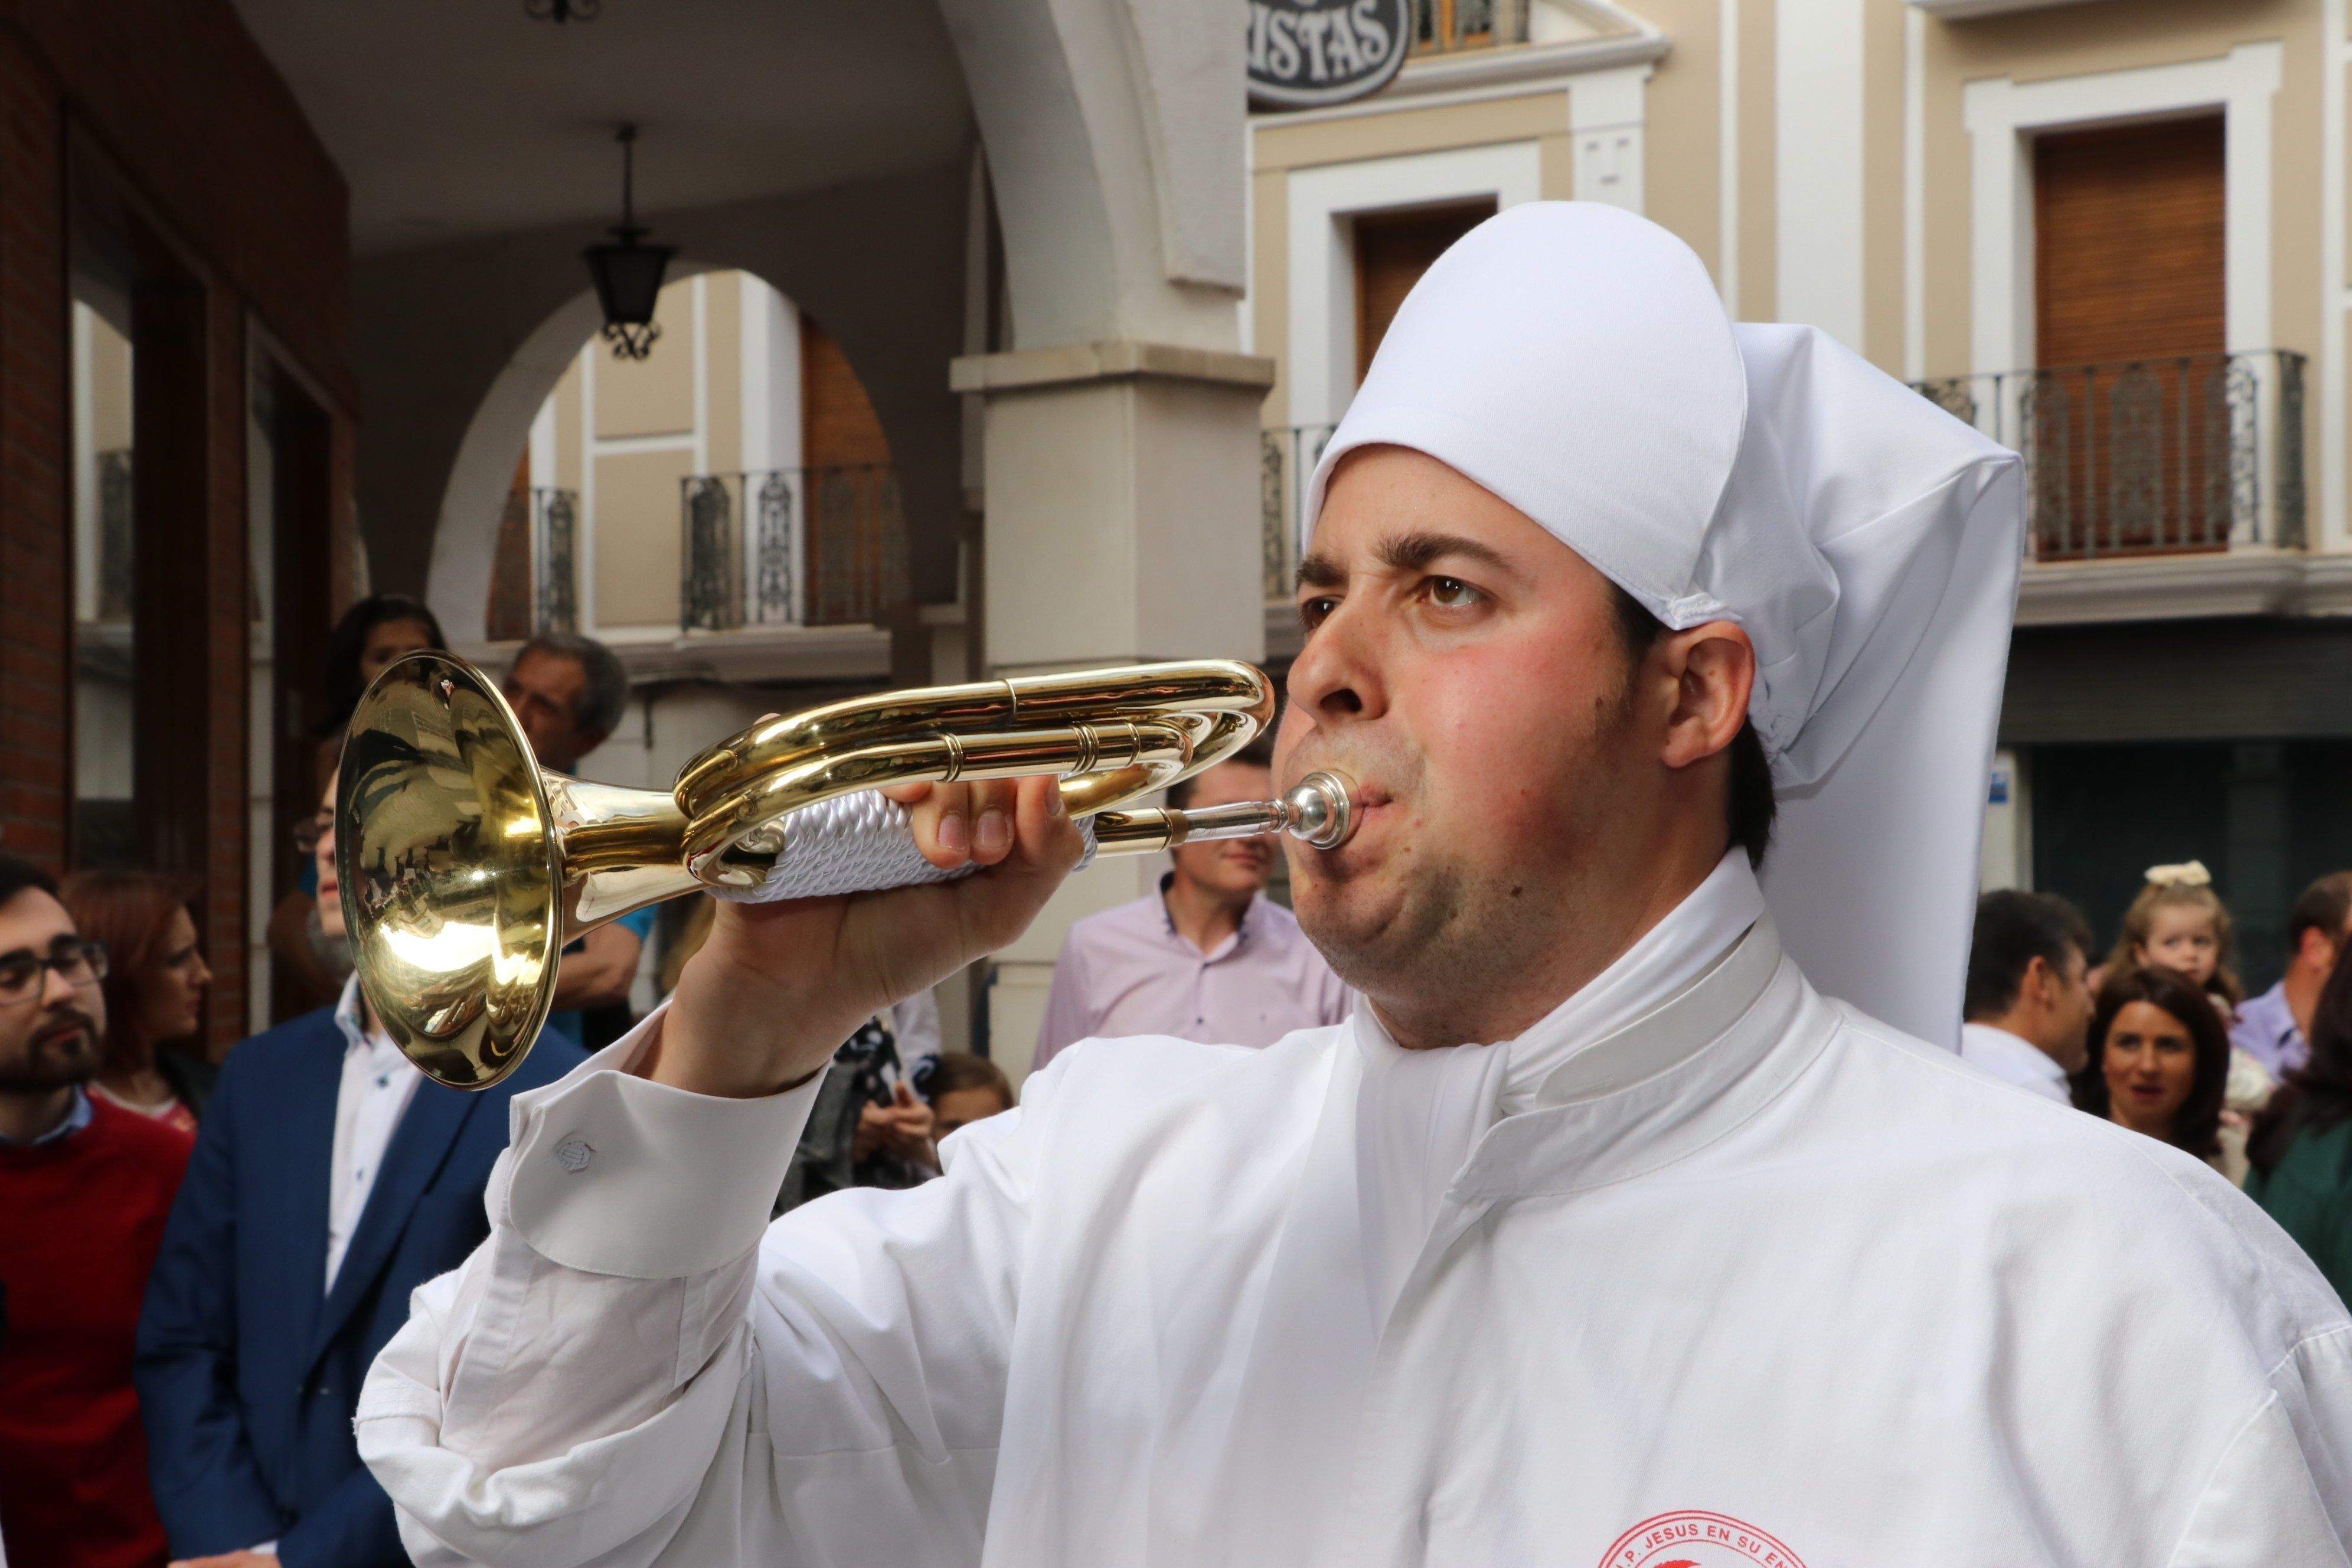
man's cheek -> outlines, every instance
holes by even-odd
[[[1502,776],[1534,784],[1534,774],[1553,773],[1572,737],[1588,740],[1591,725],[1580,716],[1591,700],[1579,691],[1585,682],[1506,652],[1450,661],[1444,679],[1416,694],[1428,749],[1458,778],[1496,777],[1494,770],[1505,770]]]

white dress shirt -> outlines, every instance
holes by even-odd
[[[423,1076],[381,1029],[367,1030],[356,974],[347,981],[334,1017],[346,1043],[337,1101],[331,1166],[326,1272],[321,1290],[330,1289],[362,1214],[393,1136]]]
[[[1963,1024],[1960,1054],[1963,1059],[2011,1084],[2061,1103],[2072,1103],[2064,1069],[2043,1050],[2021,1037],[1989,1024]]]

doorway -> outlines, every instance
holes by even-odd
[[[1383,337],[1407,294],[1438,257],[1472,228],[1497,212],[1496,199],[1488,196],[1471,201],[1398,211],[1361,214],[1354,219],[1357,319],[1356,381],[1360,385]]]
[[[2042,558],[2226,549],[2240,520],[2231,462],[2247,401],[2243,370],[2226,356],[2224,118],[2207,115],[2041,135],[2033,144],[2037,363],[2022,429],[2030,448],[2036,548]]]

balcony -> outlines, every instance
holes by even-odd
[[[895,475],[887,465],[771,469],[686,476],[680,482],[678,593],[674,626],[626,619],[593,627],[639,679],[874,679],[888,672],[890,635],[879,625],[909,602],[906,537]],[[461,649],[492,665],[510,656],[511,645],[541,630],[582,630],[580,564],[589,544],[581,498],[573,489],[535,488],[510,492],[499,535],[483,641]],[[667,519],[605,516],[594,521],[597,529],[668,528]]]
[[[2080,563],[2104,559],[2214,552],[2262,547],[2299,551],[2306,531],[2303,442],[2305,356],[2284,350],[2182,356],[1948,378],[1914,384],[1923,395],[2023,455],[2028,508],[2027,555],[2038,563]]]
[[[2027,570],[2018,619],[2028,625],[2352,609],[2352,561],[2305,555],[2305,356],[2286,350],[2164,358],[1946,378],[1913,384],[1917,391],[2025,458]],[[1261,442],[1262,548],[1270,656],[1295,654],[1300,639],[1289,607],[1307,487],[1334,426],[1267,428]]]
[[[1261,435],[1261,498],[1264,592],[1269,605],[1278,605],[1287,616],[1299,555],[1300,529],[1308,482],[1336,425],[1318,425],[1269,428]]]
[[[2018,617],[2020,625],[2075,624],[2224,616],[2340,612],[2352,584],[2339,557],[2305,554],[2308,531],[2305,458],[2305,356],[2286,350],[2175,356],[1932,380],[1915,384],[1919,392],[2023,456],[2028,522]]]
[[[1413,0],[1412,58],[1421,58],[1528,41],[1528,0]]]
[[[860,626],[882,622],[910,601],[905,523],[895,471],[886,464],[767,469],[688,476],[681,484],[680,632],[728,632],[757,627]]]
[[[569,489],[535,487],[510,490],[499,537],[497,562],[493,569],[486,635],[492,643],[523,639],[541,631],[572,632],[578,630],[577,550],[579,496]]]

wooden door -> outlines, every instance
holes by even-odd
[[[2021,428],[2029,448],[2037,542],[2043,556],[2224,548],[2242,518],[2231,479],[2242,374],[2225,360],[2224,125],[2220,115],[2044,135],[2034,144],[2037,365]]]
[[[810,316],[801,316],[803,480],[800,492],[806,520],[803,534],[807,620],[814,626],[877,621],[906,599],[908,580],[904,526],[887,437],[861,381],[837,342]]]
[[[504,503],[497,536],[489,584],[487,633],[491,642],[528,638],[536,629],[533,609],[535,594],[532,528],[532,500],[528,448],[520,454]]]
[[[1357,379],[1360,384],[1384,334],[1407,293],[1442,253],[1476,224],[1496,214],[1496,199],[1487,197],[1470,202],[1391,213],[1360,215],[1354,220],[1357,285]]]

